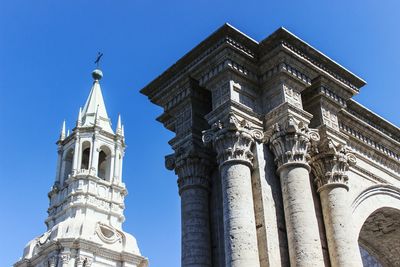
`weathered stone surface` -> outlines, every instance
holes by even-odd
[[[170,142],[174,152],[180,145],[190,142],[201,148],[201,139],[213,145],[203,148],[211,155],[212,175],[209,206],[212,266],[361,266],[361,258],[357,243],[363,244],[382,266],[395,266],[399,240],[380,233],[385,230],[371,231],[368,225],[377,218],[373,213],[382,209],[395,217],[400,213],[400,130],[351,99],[365,82],[282,27],[264,40],[257,42],[226,23],[142,90],[152,102],[165,110],[158,120],[177,135]],[[253,145],[261,138],[264,144]],[[182,240],[186,238],[183,230]]]

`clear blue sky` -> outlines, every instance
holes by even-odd
[[[44,222],[48,205],[47,193],[54,180],[56,159],[56,142],[63,118],[71,129],[77,116],[79,106],[83,106],[90,89],[94,58],[98,50],[104,52],[102,88],[109,114],[115,125],[118,112],[122,114],[128,146],[124,163],[124,177],[129,193],[126,202],[126,215],[125,230],[136,236],[143,255],[149,257],[151,266],[180,266],[180,203],[174,174],[164,169],[164,155],[171,153],[167,142],[173,135],[154,120],[162,112],[138,92],[144,86],[224,23],[228,22],[256,40],[261,40],[282,25],[368,82],[356,100],[396,125],[400,125],[399,107],[400,39],[400,1],[225,1],[134,1],[42,1],[0,0],[0,152],[1,206],[0,225],[2,240],[0,244],[0,266],[9,266],[21,256],[25,243],[45,231]]]

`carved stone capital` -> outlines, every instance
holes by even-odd
[[[69,262],[71,258],[71,257],[70,253],[61,253],[63,254],[59,254],[61,255],[59,256],[62,263],[62,266],[67,266],[67,265]]]
[[[319,141],[319,135],[316,130],[309,129],[303,122],[297,122],[292,116],[288,116],[287,120],[280,124],[276,123],[272,129],[269,140],[269,145],[275,157],[275,162],[278,167],[278,171],[284,164],[301,164],[309,168],[307,162],[309,158],[309,151],[312,142],[316,142]]]
[[[209,174],[211,162],[210,161],[207,154],[203,153],[197,149],[197,150],[192,147],[183,147],[179,149],[173,154],[165,156],[165,162],[166,168],[170,170],[174,170],[178,177],[179,195],[182,191],[192,187],[200,187],[209,190]]]
[[[344,187],[348,189],[347,183],[348,181],[348,177],[347,172],[350,166],[355,166],[357,161],[354,154],[350,153],[350,151],[345,145],[339,144],[335,144],[330,138],[326,138],[313,150],[311,160],[310,158],[310,163],[312,167],[312,171],[315,177],[315,182],[319,192],[327,185],[334,186],[340,186]]]
[[[85,264],[82,266],[87,267],[91,267],[92,265],[93,260],[90,258],[86,257],[83,264]]]
[[[245,120],[238,121],[240,120],[232,114],[229,115],[226,121],[219,121],[212,126],[210,130],[204,131],[202,139],[205,144],[212,144],[217,153],[217,160],[221,167],[221,165],[231,161],[239,161],[252,167],[253,155],[252,148],[255,141],[261,141],[263,138],[263,133],[262,131],[251,126],[249,122]]]
[[[80,255],[78,256],[77,256],[75,260],[76,266],[77,267],[83,267],[83,265],[85,261],[86,258],[84,256]]]

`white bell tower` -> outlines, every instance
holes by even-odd
[[[47,226],[47,232],[29,242],[24,251],[22,259],[13,266],[18,267],[87,267],[92,266],[139,267],[148,266],[147,259],[141,255],[134,237],[122,230],[122,224],[125,219],[123,212],[124,208],[124,199],[127,194],[126,186],[122,181],[122,164],[125,147],[124,129],[119,115],[115,133],[111,127],[111,122],[108,116],[104,102],[99,81],[103,77],[101,70],[95,69],[92,74],[94,81],[88,98],[83,109],[80,108],[76,125],[71,134],[66,132],[65,120],[58,141],[58,157],[55,182],[48,195],[50,200],[48,211],[48,217],[45,222]]]

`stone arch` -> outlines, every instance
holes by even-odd
[[[73,162],[73,158],[74,152],[73,148],[70,148],[64,153],[63,158],[63,175],[61,183],[63,183],[68,177],[72,172]]]
[[[97,176],[102,179],[109,181],[111,177],[111,166],[112,154],[111,150],[108,146],[104,145],[100,147],[99,152],[99,156],[97,170]]]
[[[400,266],[400,189],[390,185],[375,185],[366,189],[358,195],[352,204],[352,210],[354,226],[354,237],[359,243],[363,256],[367,256],[372,262],[377,261],[382,266]]]
[[[81,165],[80,169],[84,169],[88,170],[89,168],[90,161],[91,147],[91,143],[88,141],[84,141],[82,144],[82,150],[81,161]]]

